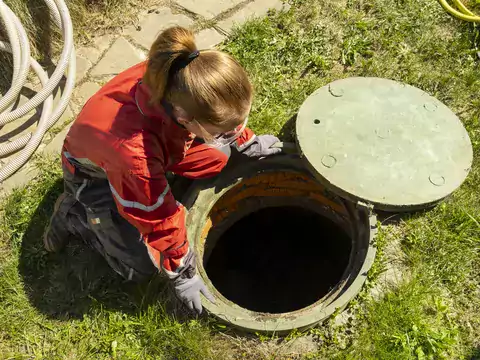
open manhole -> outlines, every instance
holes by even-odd
[[[473,154],[468,134],[455,114],[439,101],[420,90],[391,80],[372,78],[352,78],[336,81],[319,89],[309,96],[300,108],[296,123],[296,141],[299,155],[286,155],[243,163],[224,172],[215,180],[194,183],[183,202],[189,209],[187,221],[188,237],[197,255],[198,271],[216,299],[215,303],[203,301],[205,308],[220,319],[245,330],[280,333],[312,326],[344,308],[360,291],[374,258],[375,215],[374,208],[386,211],[411,211],[430,207],[452,193],[465,179],[471,166]]]
[[[297,156],[282,156],[249,163],[237,170],[242,173],[226,172],[213,184],[193,189],[184,203],[190,208],[187,220],[189,235],[198,257],[197,266],[200,274],[216,299],[216,304],[204,301],[205,308],[220,318],[245,330],[282,332],[311,326],[331,315],[336,309],[345,307],[349,300],[358,293],[374,258],[374,250],[371,241],[375,233],[375,219],[364,206],[357,208],[327,190],[304,169]]]
[[[352,246],[350,237],[344,229],[318,211],[286,204],[281,206],[262,208],[244,216],[232,225],[220,236],[208,257],[204,259],[205,270],[213,285],[224,297],[236,304],[249,310],[267,313],[282,313],[294,311],[310,306],[328,294],[339,282],[348,265]],[[287,204],[289,199],[283,199]]]

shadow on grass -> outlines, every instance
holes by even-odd
[[[42,313],[53,318],[63,320],[74,318],[80,318],[91,309],[98,308],[109,310],[119,310],[129,313],[135,313],[144,309],[150,304],[157,301],[164,302],[169,313],[176,311],[174,301],[170,301],[171,296],[165,285],[165,280],[157,276],[144,283],[138,284],[127,282],[111,270],[102,256],[85,245],[81,239],[72,238],[66,248],[62,252],[55,254],[48,253],[43,249],[42,235],[53,209],[54,202],[63,189],[63,182],[59,179],[45,194],[36,210],[33,214],[23,237],[19,262],[19,271],[23,278],[26,293],[32,305]]]
[[[280,131],[278,136],[281,141],[286,142],[295,143],[296,141],[295,137],[296,133],[296,124],[297,114],[295,114],[283,125],[281,130]]]
[[[480,347],[476,347],[478,348],[474,349],[472,354],[470,360],[480,360]]]
[[[391,211],[375,210],[375,212],[377,219],[381,224],[386,225],[397,225],[403,221],[419,218],[425,216],[425,212],[426,213],[432,209],[430,208],[422,210],[416,210],[400,212]]]

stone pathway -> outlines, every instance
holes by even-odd
[[[269,9],[287,10],[288,6],[280,0],[176,0],[144,11],[139,17],[139,21],[116,34],[111,34],[95,37],[91,46],[76,49],[77,58],[76,87],[68,109],[54,127],[57,133],[55,137],[50,133],[46,134],[43,143],[36,153],[59,153],[71,123],[82,108],[83,104],[108,81],[113,77],[129,67],[145,60],[149,48],[159,32],[171,26],[177,25],[189,28],[195,32],[198,49],[212,48],[226,39],[236,24],[240,24],[253,17],[262,17],[267,15]],[[28,116],[5,126],[0,132],[0,136],[12,140],[28,130],[32,131],[38,119],[34,113]],[[24,185],[36,175],[36,169],[30,162],[19,171],[0,185],[0,193],[7,193],[14,187]],[[6,163],[10,158],[0,159],[0,163]],[[26,100],[30,96],[22,97],[21,102]]]

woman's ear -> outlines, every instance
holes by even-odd
[[[182,125],[185,125],[191,122],[191,120],[190,116],[186,113],[187,112],[180,107],[175,105],[173,107],[173,114],[178,122],[179,123]]]
[[[177,115],[176,119],[178,123],[184,126],[189,124],[190,122],[190,121],[182,117],[178,117]]]

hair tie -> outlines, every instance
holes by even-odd
[[[200,52],[197,50],[190,53],[184,52],[174,52],[170,54],[180,54],[173,62],[170,69],[170,76],[176,73],[190,64],[193,60],[199,56]]]
[[[198,57],[200,53],[198,50],[196,50],[192,52],[188,55],[188,58],[190,61]]]

